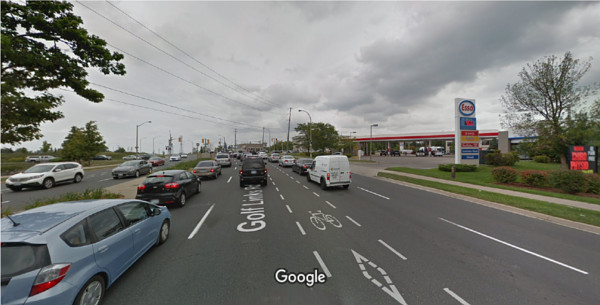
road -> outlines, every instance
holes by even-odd
[[[223,169],[223,174],[216,179],[203,181],[201,193],[189,198],[185,207],[171,209],[173,219],[170,238],[164,245],[152,249],[136,263],[107,291],[104,304],[451,304],[597,304],[600,297],[600,236],[530,218],[356,174],[349,189],[321,190],[317,184],[307,182],[305,177],[272,163],[268,165],[270,180],[268,186],[239,188],[236,166]],[[315,268],[327,281],[308,287],[304,284],[277,283],[274,273],[281,268],[294,273],[313,273]],[[324,222],[321,229],[311,223],[310,216],[319,211],[340,221]]]
[[[71,192],[81,192],[87,189],[93,189],[104,188],[121,183],[126,179],[132,178],[112,179],[112,171],[117,165],[114,166],[91,170],[84,170],[85,174],[83,180],[79,183],[64,183],[58,184],[50,189],[45,189],[27,188],[17,192],[8,189],[3,182],[1,186],[2,202],[2,212],[9,208],[12,212],[22,210],[27,206],[32,204],[37,200],[41,200],[58,196]],[[165,167],[176,163],[176,161],[172,162],[166,161],[165,166],[154,167],[153,171],[159,170]],[[184,159],[184,161],[196,159],[196,155],[190,155],[188,159]]]

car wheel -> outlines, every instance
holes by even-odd
[[[240,187],[244,187],[244,184],[241,180],[239,184],[240,184]]]
[[[22,190],[22,187],[18,186],[19,187],[13,186],[8,188],[11,189],[13,191],[17,192]]]
[[[82,177],[83,178],[81,174],[76,174],[74,178],[74,183],[78,183],[82,181]]]
[[[104,296],[105,286],[105,282],[103,277],[99,275],[95,275],[85,284],[77,296],[74,305],[94,305],[101,304]]]
[[[199,183],[197,187],[197,193],[200,193],[201,191],[201,184]]]
[[[137,179],[140,175],[140,174],[139,170],[135,172],[135,176]]]
[[[43,186],[45,189],[49,189],[53,187],[55,183],[53,179],[51,178],[46,178],[43,182]]]
[[[115,180],[120,178],[116,177],[118,176],[113,176],[113,180],[114,178]]]
[[[160,233],[159,231],[159,236],[158,240],[157,245],[160,245],[164,243],[168,239],[170,230],[170,224],[169,220],[164,220],[161,226]]]
[[[184,192],[182,192],[181,196],[180,194],[179,202],[179,206],[182,207],[186,204],[186,193]]]
[[[327,188],[327,186],[324,178],[321,178],[320,183],[321,188],[322,190],[326,190]]]
[[[268,185],[268,181],[265,179],[262,183],[261,182],[262,186],[267,186]]]

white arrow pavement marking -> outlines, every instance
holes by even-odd
[[[385,292],[401,304],[407,305],[406,301],[403,298],[385,271],[385,270],[375,264],[352,249],[351,250],[365,278],[369,279],[374,284],[379,287]],[[380,282],[372,278],[372,277],[366,270],[364,263],[368,263],[371,267],[377,270],[383,277],[388,285],[387,287],[383,286]]]

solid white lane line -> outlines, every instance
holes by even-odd
[[[380,197],[385,199],[390,200],[390,198],[379,194],[365,189],[361,187],[358,187],[356,188],[360,189],[364,191]]]
[[[212,210],[214,208],[215,204],[213,204],[206,213],[200,221],[195,228],[188,237],[188,239],[192,239],[197,233],[199,230],[201,226],[208,216]]]
[[[526,253],[548,261],[559,265],[577,272],[587,275],[588,272],[581,270],[563,263],[528,250],[511,244],[507,242],[501,240],[466,227],[447,220],[443,218],[438,218],[441,220],[463,229],[479,235],[497,242],[513,248]]]
[[[329,202],[330,201],[325,201],[326,203],[335,209],[336,207],[336,206]]]
[[[289,205],[286,205],[287,209],[288,209],[289,213],[293,213]]]
[[[232,181],[232,176],[230,176],[227,182],[228,183],[230,183],[231,179]]]
[[[382,240],[378,240],[378,242],[379,242],[386,247],[391,251],[402,259],[405,260],[407,260],[408,259],[397,251]]]
[[[299,184],[302,183],[298,180],[295,181]]]
[[[318,197],[320,197],[320,195],[315,192],[313,192],[314,195]]]
[[[345,217],[348,219],[356,225],[356,226],[361,227],[361,225],[350,217],[348,216]]]
[[[0,203],[4,204],[5,203],[9,203],[11,201],[3,201]]]
[[[448,288],[444,288],[445,293],[446,292],[455,299],[463,305],[471,305],[463,299]]]
[[[281,199],[284,200],[285,200],[282,194],[280,194]]]
[[[296,222],[297,225],[299,229],[302,234],[302,235],[306,235],[305,231],[304,230],[299,222]]]
[[[306,189],[310,189],[305,185],[302,186]]]
[[[108,179],[104,179],[97,181],[99,182],[111,180],[113,180],[113,178],[106,178]]]
[[[321,266],[321,267],[327,276],[328,277],[332,277],[332,275],[329,270],[326,266],[324,262],[321,258],[317,251],[313,251],[313,253],[315,256],[317,260]]]
[[[278,187],[277,186],[276,189],[278,193],[279,191]]]

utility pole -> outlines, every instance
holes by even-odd
[[[237,129],[238,128],[234,129],[234,150],[237,150]]]
[[[262,127],[262,140],[261,144],[263,147],[264,149],[264,142],[265,144],[264,139],[264,135],[265,129],[266,128]]]
[[[291,117],[291,112],[292,108],[290,107],[289,113],[288,128],[287,138],[286,147],[286,151],[289,151],[289,135],[290,131]]]

